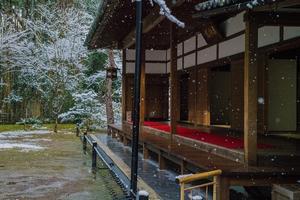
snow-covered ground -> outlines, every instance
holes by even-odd
[[[42,150],[46,148],[47,147],[42,146],[40,142],[48,142],[52,140],[48,139],[35,137],[41,135],[49,134],[50,132],[46,130],[34,130],[32,131],[9,131],[0,133],[0,151],[6,150],[9,149],[15,149],[23,152],[34,151]]]

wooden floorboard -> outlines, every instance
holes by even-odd
[[[300,162],[297,166],[293,166],[285,167],[287,166],[279,167],[267,166],[261,167],[251,167],[247,166],[242,163],[230,160],[217,155],[213,154],[209,152],[202,151],[194,147],[183,144],[177,142],[170,145],[170,140],[166,137],[162,137],[155,134],[151,134],[143,132],[140,136],[140,143],[143,144],[144,143],[153,147],[154,148],[164,152],[171,157],[172,156],[191,164],[196,166],[200,168],[204,171],[208,171],[216,169],[221,169],[223,172],[223,176],[234,177],[239,177],[242,179],[255,177],[265,179],[267,176],[269,179],[273,178],[287,179],[292,177],[292,179],[300,179]],[[129,140],[131,137],[131,129],[126,124],[125,126],[119,125],[110,125],[110,127],[116,130],[121,134],[125,135]]]

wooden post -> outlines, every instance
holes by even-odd
[[[144,122],[145,116],[145,104],[146,90],[145,92],[146,86],[146,82],[145,65],[146,65],[145,58],[145,50],[146,49],[142,48],[141,57],[141,80],[140,85],[141,83],[140,90],[140,99],[141,97],[140,106],[140,123],[141,131]]]
[[[126,121],[126,49],[123,49],[122,54],[122,121]]]
[[[211,114],[210,107],[210,91],[209,93],[210,89],[209,90],[210,82],[210,68],[206,68],[204,72],[205,73],[204,77],[207,78],[204,80],[206,84],[205,85],[205,101],[204,108],[205,106],[204,113],[204,125],[206,126],[210,126],[211,124],[211,117],[210,112]]]
[[[163,158],[161,151],[158,156],[159,165],[159,169],[162,170],[166,169],[166,162],[164,156]]]
[[[123,143],[124,144],[122,145],[127,146],[129,142],[128,141],[128,140],[124,134]]]
[[[86,139],[87,135],[87,132],[84,132],[83,139],[83,150],[84,154],[86,154],[87,146],[87,137]]]
[[[185,160],[182,160],[180,164],[181,175],[185,174],[186,168],[186,164],[187,164]]]
[[[177,45],[176,32],[176,28],[174,23],[171,23],[170,28],[170,60],[171,65],[170,70],[170,98],[171,102],[170,107],[170,111],[171,131],[170,142],[172,145],[173,135],[174,134],[176,134],[176,129],[178,117],[178,97],[177,95],[178,91],[177,72]]]
[[[230,200],[230,187],[228,178],[220,176],[218,176],[217,181],[216,189],[217,193],[215,198],[212,200]]]
[[[249,165],[257,165],[257,100],[257,50],[258,32],[258,28],[257,23],[254,17],[251,12],[247,12],[245,16],[245,23],[246,27],[245,34],[245,44],[244,67],[244,143],[245,163]]]
[[[213,179],[214,184],[213,187],[213,200],[220,200],[219,195],[220,197],[220,176],[214,176]]]
[[[149,159],[149,152],[148,148],[147,148],[145,143],[143,143],[143,158],[145,159]]]
[[[97,143],[98,142],[94,141],[92,143],[92,167],[93,171],[95,171],[97,166],[97,152],[96,154]]]
[[[184,191],[185,187],[185,184],[183,183],[181,184],[180,185],[180,200],[184,200],[185,198],[185,189]]]

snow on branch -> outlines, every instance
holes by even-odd
[[[241,2],[238,0],[207,0],[209,1],[202,2],[196,5],[195,8],[196,10],[200,11],[212,9],[228,5],[235,4]],[[265,4],[265,0],[251,0],[245,5],[250,9],[252,9],[254,7]],[[275,0],[274,0],[272,1],[277,1]]]
[[[152,6],[154,5],[153,1],[154,2],[159,5],[160,9],[160,14],[165,16],[167,18],[172,22],[176,24],[180,27],[183,28],[185,27],[185,23],[179,20],[173,15],[172,16],[171,11],[166,4],[165,0],[149,0]]]

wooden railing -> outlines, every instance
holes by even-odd
[[[205,200],[208,200],[208,189],[211,185],[213,188],[212,200],[218,200],[217,196],[218,196],[217,192],[218,188],[218,179],[222,172],[221,170],[215,170],[213,171],[195,174],[188,175],[184,175],[180,177],[179,176],[176,180],[180,185],[180,200],[184,200],[185,198],[185,193],[186,191],[190,191],[192,196],[193,196],[193,190],[196,189],[200,189],[205,188]],[[196,181],[207,180],[208,180],[211,179],[213,180],[211,181],[197,185],[186,187],[186,185]]]

